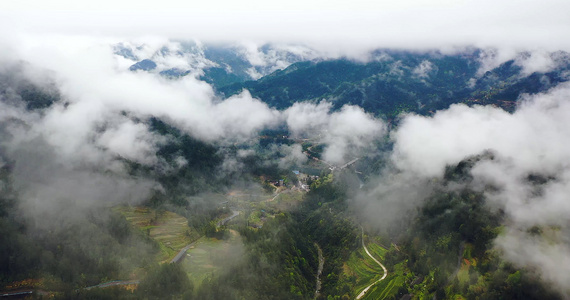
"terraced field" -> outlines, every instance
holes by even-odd
[[[356,280],[353,291],[355,297],[361,293],[366,287],[380,279],[384,273],[383,269],[370,258],[365,252],[363,248],[361,248],[352,254],[344,268],[344,272],[345,276],[354,276]],[[403,274],[403,264],[394,265],[394,270],[389,270],[387,277],[370,288],[370,290],[360,299],[384,299],[397,294],[399,289],[404,283],[405,277]],[[384,256],[388,250],[374,243],[368,243],[367,247],[372,255],[380,261],[384,260]]]
[[[119,212],[132,224],[147,234],[160,245],[160,252],[157,258],[158,262],[168,262],[183,248],[200,237],[199,233],[190,228],[186,218],[170,211],[159,211],[144,207],[138,207],[120,206],[114,208],[114,211]]]
[[[394,296],[398,294],[398,290],[403,286],[406,278],[404,275],[404,263],[401,263],[394,266],[394,270],[382,281],[373,286],[369,291],[362,299],[385,299],[391,296]]]
[[[208,238],[204,237],[198,240],[196,244],[187,251],[187,255],[182,262],[183,267],[194,284],[196,286],[200,285],[203,280],[209,276],[216,276],[225,270],[225,268],[232,265],[242,257],[243,253],[243,244],[237,232],[230,230],[231,236],[228,240],[220,240],[213,238]]]

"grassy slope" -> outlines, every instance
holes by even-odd
[[[365,252],[363,248],[360,248],[351,255],[344,268],[344,276],[348,277],[353,276],[356,278],[353,289],[354,297],[360,293],[365,288],[382,277],[384,273],[383,269],[374,262]],[[396,295],[400,287],[403,286],[406,278],[405,271],[405,261],[396,265],[392,268],[388,268],[388,276],[382,281],[373,286],[362,299],[384,299],[392,295]],[[389,251],[374,243],[368,243],[367,247],[372,255],[379,260],[383,261],[385,254]]]
[[[198,240],[196,244],[187,252],[187,256],[182,262],[183,267],[194,284],[194,286],[199,286],[203,280],[209,276],[215,276],[223,271],[224,267],[230,266],[241,258],[243,254],[243,245],[238,233],[232,230],[229,240],[220,240],[213,238],[208,238],[204,237]]]
[[[188,226],[187,219],[175,213],[167,211],[159,211],[144,207],[135,207],[122,206],[114,208],[114,210],[121,213],[132,224],[147,234],[153,239],[159,243],[161,250],[157,257],[157,261],[166,262],[173,258],[180,250],[200,236],[198,233]]]

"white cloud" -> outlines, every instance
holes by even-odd
[[[300,166],[307,162],[308,158],[303,152],[302,146],[299,144],[294,144],[290,146],[288,145],[282,145],[276,150],[281,153],[286,155],[280,159],[278,164],[280,168],[285,169],[289,169],[294,166]]]
[[[280,114],[276,111],[271,109],[264,103],[257,99],[252,98],[249,92],[245,91],[238,95],[231,97],[216,105],[215,106],[212,115],[213,120],[218,120],[223,133],[218,137],[223,137],[230,140],[237,138],[238,140],[251,137],[260,130],[266,127],[277,125],[280,121]]]
[[[284,112],[287,124],[294,136],[312,138],[327,145],[323,154],[323,158],[330,163],[335,164],[340,164],[350,159],[350,156],[358,156],[362,150],[370,147],[373,141],[381,139],[385,133],[385,126],[382,121],[373,117],[369,114],[365,113],[363,109],[357,106],[345,105],[338,111],[331,112],[331,104],[323,101],[318,104],[306,103],[296,103]]]
[[[329,113],[332,107],[332,104],[328,102],[322,101],[316,105],[309,103],[295,103],[289,108],[285,112],[286,121],[289,128],[294,136],[302,137],[310,133],[322,131],[328,122]]]
[[[253,79],[258,79],[263,76],[269,74],[278,70],[287,68],[288,66],[297,61],[306,61],[318,58],[328,57],[326,53],[322,53],[301,45],[273,44],[270,48],[264,49],[258,44],[250,41],[251,42],[241,42],[236,46],[236,50],[246,58],[253,67],[248,71]]]
[[[427,78],[429,77],[429,73],[433,70],[434,66],[433,65],[430,61],[426,60],[423,60],[412,72],[412,73],[420,78]]]
[[[161,138],[157,135],[149,134],[147,126],[140,123],[136,124],[129,121],[125,121],[116,127],[108,129],[102,134],[98,141],[100,145],[104,147],[113,153],[130,160],[141,162],[144,164],[151,165],[157,162],[155,154],[157,150],[157,146],[163,138]]]
[[[505,257],[511,261],[515,266],[522,267],[531,266],[541,274],[541,279],[557,288],[559,292],[567,298],[570,292],[570,288],[568,282],[570,282],[570,272],[568,272],[568,265],[570,265],[570,248],[567,242],[562,244],[556,235],[560,236],[565,233],[554,233],[554,240],[545,240],[542,238],[529,236],[527,232],[510,229],[508,229],[506,233],[498,237],[495,244],[500,248],[504,250]],[[548,231],[542,233],[547,235]]]
[[[533,51],[527,52],[521,54],[517,56],[515,60],[515,64],[522,67],[522,74],[527,76],[535,72],[546,73],[554,70],[554,69],[562,64],[568,64],[570,60],[567,53],[555,52],[550,52],[542,50],[537,50]]]
[[[85,38],[76,43],[74,38],[59,37],[54,39],[37,37],[28,37],[18,50],[19,57],[35,67],[27,72],[32,74],[37,70],[47,69],[52,71],[66,104],[60,104],[47,111],[41,125],[37,129],[49,136],[52,144],[62,148],[66,153],[74,153],[94,137],[94,129],[105,127],[110,119],[116,120],[124,111],[135,117],[145,119],[152,115],[160,117],[201,139],[211,141],[226,138],[237,141],[250,138],[256,131],[280,122],[278,113],[246,92],[222,101],[217,100],[211,86],[189,75],[178,80],[167,80],[157,75],[142,72],[133,73],[119,66],[108,41]],[[142,131],[146,129],[132,123],[130,129],[137,129],[138,141],[152,141],[154,138],[141,138]],[[107,145],[111,140],[109,132],[101,143]],[[115,135],[128,127],[113,128]],[[118,147],[109,147],[111,151]]]
[[[224,100],[217,99],[211,86],[192,76],[186,76],[172,81],[152,73],[127,71],[125,61],[112,53],[117,40],[84,37],[50,36],[22,35],[16,51],[18,58],[33,66],[26,70],[27,76],[34,76],[41,80],[36,70],[49,70],[59,89],[63,101],[44,111],[43,116],[33,126],[32,131],[37,136],[44,136],[51,145],[67,156],[96,163],[103,161],[112,162],[114,157],[128,158],[144,164],[156,164],[158,159],[152,154],[162,141],[144,125],[144,121],[154,115],[204,141],[228,143],[243,142],[254,137],[260,130],[281,124],[285,121],[294,135],[308,135],[327,145],[323,158],[337,165],[354,156],[384,134],[384,124],[356,106],[346,106],[336,112],[331,112],[331,104],[324,102],[317,105],[304,103],[298,104],[283,112],[272,109],[246,91]],[[137,43],[122,45],[136,52],[136,56],[150,54],[155,58],[165,44],[163,40],[154,40],[147,46],[136,47]],[[277,50],[263,53],[266,65],[279,65],[282,53]],[[167,44],[170,51],[176,51],[181,44]],[[303,54],[306,49],[298,47],[293,50]]]
[[[372,141],[381,139],[385,132],[385,125],[381,120],[375,119],[361,108],[357,106],[352,106],[344,105],[339,112],[332,113],[324,140],[328,145],[323,154],[324,159],[333,163],[340,163],[346,161],[348,155],[359,155],[359,151],[370,147]]]
[[[570,24],[566,12],[570,10],[570,3],[563,0],[548,0],[539,2],[530,0],[482,1],[453,1],[441,0],[428,2],[414,0],[396,1],[370,1],[360,0],[348,3],[339,1],[281,1],[263,2],[250,0],[237,2],[223,1],[212,1],[182,4],[173,0],[169,0],[158,3],[149,1],[100,1],[95,4],[90,2],[50,1],[28,0],[19,2],[10,1],[0,4],[1,18],[5,27],[13,30],[46,33],[84,34],[106,36],[162,36],[172,38],[195,38],[206,41],[219,40],[231,41],[242,40],[302,43],[332,52],[356,53],[370,47],[435,48],[457,45],[474,45],[480,47],[543,48],[550,50],[569,50],[570,42],[564,38],[570,31]]]
[[[502,48],[489,48],[483,49],[479,55],[480,66],[478,72],[477,76],[482,76],[486,72],[498,67],[504,62],[515,58],[517,54],[516,50],[510,47],[504,47]]]
[[[498,108],[490,107],[455,105],[444,111],[437,112],[432,118],[412,115],[405,117],[400,126],[392,135],[395,143],[392,161],[402,172],[426,178],[442,177],[445,165],[453,165],[470,156],[477,155],[489,150],[494,154],[494,159],[478,162],[471,171],[476,187],[485,192],[489,205],[500,208],[507,214],[506,231],[496,240],[496,245],[503,250],[505,257],[520,266],[529,266],[536,269],[564,295],[568,296],[570,289],[567,278],[568,266],[562,262],[570,260],[570,241],[566,238],[570,232],[567,215],[570,215],[570,203],[567,196],[570,191],[570,117],[570,84],[562,84],[546,93],[523,97],[520,105],[512,115]],[[533,226],[557,233],[559,239],[547,234],[533,236],[527,232]],[[542,184],[534,184],[529,181],[529,175],[540,176],[550,180]],[[496,189],[486,189],[490,185]]]

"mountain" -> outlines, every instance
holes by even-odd
[[[266,44],[261,46],[243,44],[202,44],[197,42],[171,41],[160,45],[121,43],[114,45],[114,54],[132,63],[128,69],[132,71],[141,70],[156,73],[169,78],[175,78],[192,74],[205,81],[217,88],[235,83],[258,79],[278,70],[283,69],[296,62],[316,60],[320,57],[317,52],[309,48],[297,46],[287,46]]]
[[[149,59],[144,59],[132,65],[129,69],[129,70],[134,71],[141,70],[146,71],[150,71],[154,70],[157,66],[157,64],[151,60]]]
[[[479,59],[480,51],[461,54],[445,55],[438,53],[419,53],[383,50],[375,52],[372,60],[366,63],[345,59],[329,60],[318,62],[300,62],[266,76],[258,80],[232,84],[218,89],[226,98],[247,89],[254,96],[279,109],[284,109],[297,102],[306,101],[318,102],[324,100],[331,102],[336,110],[346,104],[357,105],[371,113],[389,118],[393,118],[404,112],[413,112],[426,114],[439,109],[443,109],[454,103],[483,104],[495,104],[512,112],[516,100],[522,93],[538,93],[568,79],[567,72],[570,67],[570,61],[566,56],[558,62],[556,68],[548,72],[523,73],[523,68],[514,60],[508,61],[482,75],[477,75],[482,65]]]
[[[549,278],[532,264],[518,265],[498,248],[497,241],[510,233],[514,216],[498,200],[501,190],[517,190],[515,196],[540,201],[565,181],[565,157],[543,161],[553,153],[542,150],[553,147],[557,153],[569,152],[555,131],[565,125],[549,127],[549,117],[564,117],[563,100],[547,108],[561,114],[526,113],[520,124],[520,111],[510,115],[497,109],[472,109],[471,116],[492,112],[474,120],[471,131],[453,123],[445,128],[459,128],[457,135],[438,134],[444,117],[400,116],[407,111],[428,116],[455,103],[498,106],[512,113],[522,95],[544,92],[570,79],[570,58],[563,52],[550,54],[551,64],[538,64],[524,53],[499,65],[488,65],[481,50],[451,54],[380,50],[370,53],[369,60],[325,59],[305,48],[168,42],[155,44],[115,44],[114,53],[122,71],[170,85],[169,81],[192,75],[211,84],[222,99],[246,90],[272,107],[283,110],[299,102],[330,101],[335,111],[349,103],[390,121],[408,117],[424,127],[406,127],[406,122],[393,122],[387,133],[371,132],[376,136],[341,168],[330,164],[320,154],[336,140],[349,144],[356,140],[326,133],[341,129],[356,137],[364,121],[361,113],[348,124],[332,112],[327,122],[338,122],[307,138],[291,138],[287,125],[270,123],[242,141],[230,137],[207,140],[154,108],[139,113],[136,106],[121,107],[87,128],[77,140],[87,143],[80,161],[64,151],[77,129],[69,121],[56,128],[51,122],[79,109],[87,114],[70,114],[77,119],[97,113],[91,97],[75,99],[72,87],[61,83],[47,70],[45,75],[21,62],[0,72],[0,103],[3,108],[0,129],[0,290],[14,295],[36,293],[60,299],[355,299],[444,299],[559,299],[568,295],[550,286]],[[518,141],[532,135],[513,132],[514,151],[487,147],[488,137],[474,137],[473,133],[506,131],[536,121],[549,140],[543,143],[527,138],[541,150],[525,149],[525,161],[539,156],[538,168],[524,166],[524,172],[516,172]],[[533,244],[540,242],[566,247],[565,227],[551,222],[565,219],[548,213],[545,223],[531,224],[515,231]],[[412,149],[428,154],[408,163],[415,166],[438,158],[433,144],[450,150],[441,164],[442,175],[421,174],[422,166],[411,168],[404,164]],[[258,106],[243,112],[243,102],[231,107],[231,127],[255,118],[254,109],[269,110],[273,120],[283,116],[252,99]],[[449,140],[484,140],[483,152],[455,158],[458,149]],[[435,132],[417,137],[409,146],[397,143],[404,133]],[[147,139],[150,146],[138,151],[131,146]],[[505,130],[497,120],[506,116],[512,126]],[[151,162],[128,153],[132,151],[156,158]],[[519,182],[521,189],[506,189],[505,182]],[[223,109],[216,109],[211,119],[222,118]],[[485,170],[501,180],[480,175]],[[212,105],[226,104],[213,96]],[[51,124],[52,131],[38,131]],[[301,121],[311,124],[311,115]]]
[[[364,62],[346,58],[330,59],[316,51],[305,47],[266,44],[261,46],[242,44],[204,44],[197,42],[171,41],[157,45],[122,43],[114,45],[114,54],[122,59],[130,71],[143,71],[157,74],[172,79],[190,75],[211,84],[224,99],[247,89],[255,97],[278,109],[284,109],[300,101],[318,102],[325,100],[332,103],[335,110],[346,104],[358,105],[368,112],[390,120],[405,112],[412,112],[426,115],[455,103],[495,105],[513,112],[519,96],[525,93],[533,94],[544,91],[561,82],[567,81],[570,68],[570,58],[566,52],[557,52],[549,55],[555,65],[549,69],[530,72],[523,67],[531,61],[529,53],[521,53],[514,59],[487,70],[483,61],[487,53],[478,49],[452,54],[446,54],[435,51],[429,52],[413,52],[382,49],[371,52],[368,61]]]

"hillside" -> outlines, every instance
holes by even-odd
[[[219,91],[227,97],[240,92],[245,89],[271,106],[280,109],[284,109],[300,101],[318,102],[324,100],[333,103],[334,108],[338,109],[347,104],[357,105],[369,112],[387,118],[393,118],[404,112],[427,114],[436,110],[443,109],[454,103],[487,104],[496,105],[513,112],[517,98],[524,93],[536,93],[544,91],[561,82],[567,81],[566,71],[570,68],[570,61],[567,54],[562,54],[561,62],[555,70],[545,73],[522,74],[522,68],[513,61],[509,61],[479,76],[477,73],[482,66],[478,57],[481,52],[477,51],[455,55],[448,55],[437,53],[424,54],[383,50],[377,50],[371,60],[366,63],[344,59],[318,62],[300,62],[255,81],[237,83],[219,88]]]
[[[568,166],[568,86],[569,58],[565,52],[548,53],[553,64],[537,67],[525,52],[486,69],[482,50],[451,54],[390,50],[373,50],[366,62],[345,58],[327,58],[308,51],[267,45],[255,48],[172,42],[160,47],[125,43],[104,51],[113,62],[111,70],[88,79],[68,72],[75,64],[53,73],[18,61],[0,70],[0,228],[0,284],[3,292],[67,299],[391,299],[565,299],[565,276],[551,276],[566,267],[551,262],[564,257],[567,230],[565,198],[570,170]]]

